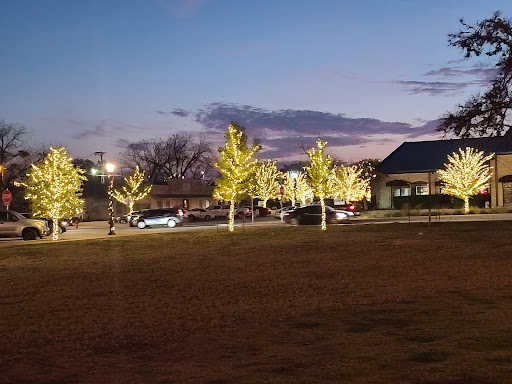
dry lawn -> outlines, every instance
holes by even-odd
[[[444,223],[433,226],[406,224],[331,227],[325,234],[316,227],[240,230],[232,234],[217,230],[117,238],[96,241],[25,245],[0,249],[0,383],[352,383],[491,384],[512,383],[512,222]]]

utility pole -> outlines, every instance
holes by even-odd
[[[100,159],[99,163],[102,167],[104,163],[103,156],[107,153],[103,151],[97,151],[93,153],[94,156],[98,156]]]

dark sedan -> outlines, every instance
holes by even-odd
[[[284,218],[287,223],[293,225],[317,225],[321,224],[321,205],[315,205],[311,205],[297,208],[293,211],[284,213]],[[326,205],[326,222],[329,224],[335,224],[343,222],[348,222],[349,218],[348,214],[344,212],[334,210],[334,209]]]

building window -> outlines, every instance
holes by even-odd
[[[182,204],[183,208],[188,209],[189,207],[189,203],[187,199],[183,199]]]
[[[418,195],[429,195],[429,189],[428,185],[424,184],[425,185],[416,185],[415,188],[415,194]]]
[[[405,196],[409,196],[410,195],[410,191],[409,187],[392,187],[392,193],[393,197]]]

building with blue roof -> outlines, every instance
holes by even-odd
[[[377,176],[372,182],[372,199],[378,209],[387,209],[394,208],[396,197],[407,196],[441,194],[442,190],[442,184],[439,179],[437,171],[444,168],[448,160],[447,156],[467,147],[472,147],[487,154],[495,153],[490,162],[493,174],[490,181],[490,187],[482,193],[487,195],[488,206],[492,208],[501,207],[512,207],[512,134],[503,136],[494,137],[459,139],[415,142],[405,142],[383,160],[379,166]]]

